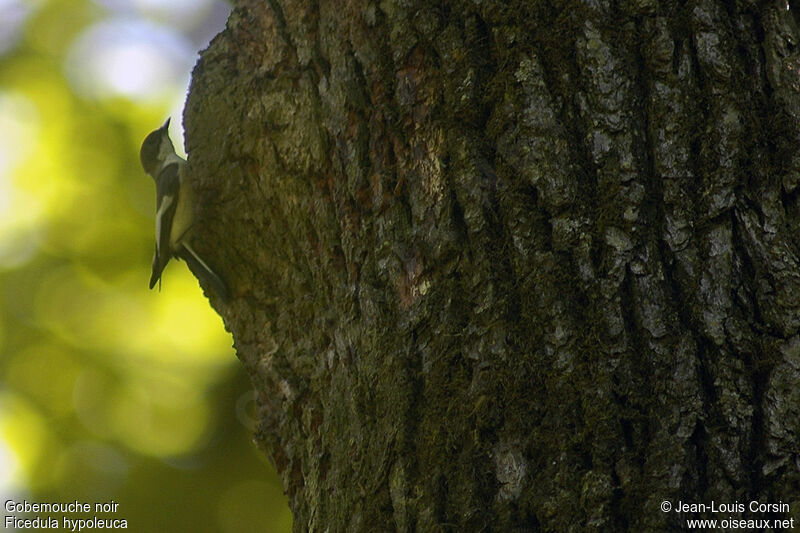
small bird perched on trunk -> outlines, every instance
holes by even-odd
[[[150,133],[143,142],[140,152],[140,159],[145,172],[153,178],[156,184],[157,206],[155,230],[156,240],[150,283],[151,290],[160,279],[162,272],[172,257],[183,259],[200,280],[213,287],[224,301],[228,300],[229,292],[225,283],[199,256],[189,244],[188,237],[195,222],[194,195],[186,177],[187,161],[176,154],[168,132],[169,118],[162,127]]]

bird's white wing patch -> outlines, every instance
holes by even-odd
[[[156,249],[158,254],[161,255],[161,227],[164,214],[167,211],[174,200],[174,196],[169,195],[165,195],[162,199],[161,203],[156,214],[155,232],[156,242]]]

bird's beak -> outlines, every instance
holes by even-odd
[[[170,123],[171,117],[168,117],[167,119],[160,129],[162,130],[166,130],[168,127]]]

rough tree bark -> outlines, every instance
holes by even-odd
[[[660,503],[788,503],[790,512],[724,513],[716,518],[800,518],[800,155],[800,56],[797,8],[785,2],[605,0],[579,2],[238,0],[228,23],[197,64],[185,114],[190,169],[203,199],[200,248],[226,277],[236,295],[229,305],[214,301],[259,392],[261,425],[257,437],[283,477],[298,531],[656,531],[685,529],[686,519],[711,513],[662,513]]]

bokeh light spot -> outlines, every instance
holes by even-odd
[[[22,484],[20,464],[15,455],[3,437],[3,433],[2,422],[0,422],[0,494],[9,495],[20,490]]]
[[[54,479],[53,473],[41,468],[41,458],[52,445],[52,436],[45,421],[47,419],[33,405],[17,395],[7,392],[0,394],[0,438],[5,444],[6,449],[10,451],[14,458],[10,461],[20,466],[14,482],[21,482],[28,487],[40,489],[50,486]]]
[[[106,500],[109,490],[123,484],[130,469],[130,465],[123,455],[112,446],[99,441],[82,440],[75,443],[61,452],[55,467],[59,479],[66,479],[77,488],[74,497],[88,500],[101,501]],[[97,484],[97,478],[103,481]]]
[[[215,0],[172,0],[168,1],[160,0],[95,0],[96,3],[112,11],[122,13],[137,14],[163,21],[169,25],[185,28],[191,27],[202,21],[208,13]]]
[[[104,98],[120,96],[136,99],[157,99],[184,84],[184,74],[193,63],[195,55],[188,41],[169,30],[140,20],[115,19],[97,24],[87,30],[79,37],[69,53],[66,65],[68,76],[77,90],[88,98]]]
[[[37,198],[17,185],[15,171],[32,153],[38,136],[39,122],[39,113],[34,103],[28,98],[17,92],[4,91],[0,93],[0,268],[10,268],[25,263],[35,252],[38,241],[38,226],[43,208]]]
[[[19,0],[0,0],[0,55],[14,46],[18,40],[20,36],[26,20],[31,13],[32,7],[29,2],[23,2]]]

